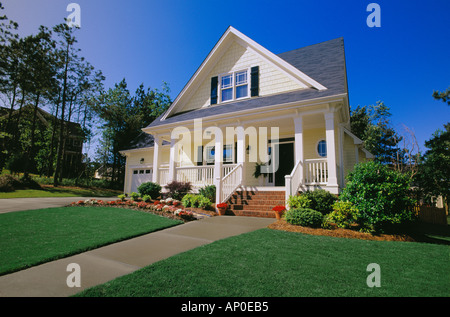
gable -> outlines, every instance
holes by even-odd
[[[255,66],[259,66],[259,96],[264,96],[301,89],[308,87],[304,84],[295,80],[265,59],[250,47],[246,47],[235,41],[230,46],[206,77],[206,78],[189,101],[174,113],[209,107],[211,104],[210,94],[211,88],[211,83],[210,78],[223,74],[227,74],[238,71],[247,70]]]
[[[269,51],[230,26],[199,68],[175,100],[166,113],[162,116],[161,122],[175,114],[192,110],[207,108],[211,106],[211,79],[215,77],[235,71],[242,70],[248,70],[252,67],[259,66],[259,92],[258,96],[265,96],[310,88],[317,90],[326,90],[327,88],[322,85],[279,57]]]

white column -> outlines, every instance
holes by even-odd
[[[334,119],[336,113],[332,112],[325,113],[326,133],[327,154],[328,170],[328,187],[335,187],[333,193],[337,194],[338,189],[337,176],[336,154],[335,123]]]
[[[160,136],[154,135],[154,145],[153,164],[153,169],[152,182],[157,183],[159,183],[159,171],[160,155],[162,143],[162,140]]]
[[[222,172],[223,150],[223,136],[222,132],[220,128],[216,127],[214,131],[215,135],[215,154],[214,177],[214,184],[216,188],[216,204],[222,203],[221,199],[222,191],[222,176],[223,178]]]
[[[243,183],[244,176],[245,174],[245,156],[246,152],[245,143],[245,132],[244,127],[240,126],[236,128],[237,136],[237,164],[242,164],[241,184]]]
[[[300,160],[302,163],[304,159],[303,154],[303,120],[302,116],[300,116],[294,118],[295,132],[295,161],[297,164]]]
[[[176,163],[176,159],[175,155],[176,155],[175,151],[176,149],[175,144],[176,146],[176,141],[175,139],[171,137],[170,152],[169,165],[169,169],[168,182],[170,182],[176,180],[176,171],[175,167]]]

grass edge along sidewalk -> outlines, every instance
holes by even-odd
[[[0,214],[0,275],[11,273],[19,270],[100,247],[106,245],[180,224],[183,222],[151,214],[129,209],[105,207],[59,207]]]
[[[284,297],[376,297],[414,297],[418,296],[447,297],[450,284],[448,276],[448,246],[413,242],[376,241],[318,236],[268,229],[261,229],[253,232],[220,240],[171,257],[109,282],[88,289],[75,295],[81,297]],[[381,286],[372,288],[367,286],[367,279],[370,273],[366,269],[370,263],[377,263],[380,267]]]

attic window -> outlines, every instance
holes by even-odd
[[[241,70],[233,73],[225,74],[220,77],[220,93],[221,93],[220,97],[221,102],[225,102],[239,99],[249,97],[248,70]]]

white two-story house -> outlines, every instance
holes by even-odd
[[[197,189],[207,185],[216,185],[216,202],[230,202],[235,193],[272,194],[279,200],[302,191],[319,187],[337,195],[345,185],[345,177],[355,164],[373,157],[363,146],[363,142],[351,133],[346,68],[343,39],[339,38],[276,55],[232,27],[229,27],[165,113],[148,126],[143,128],[142,135],[121,153],[127,157],[124,192],[135,192],[140,183],[151,181],[163,185],[175,180],[189,182]]]

